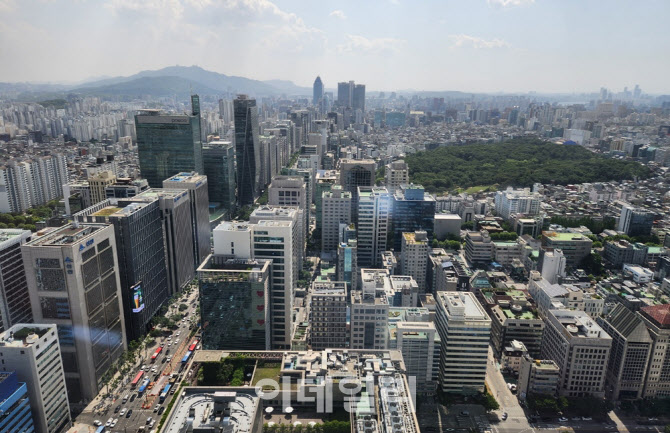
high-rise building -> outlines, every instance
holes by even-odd
[[[647,236],[651,233],[651,229],[656,215],[653,212],[631,206],[632,205],[624,205],[621,209],[617,230],[624,233],[629,236]]]
[[[375,178],[375,164],[374,160],[362,160],[342,159],[340,162],[340,183],[345,191],[350,191],[352,194],[352,199],[354,203],[358,200],[357,191],[357,187],[370,187],[374,186]]]
[[[385,180],[386,186],[390,193],[394,194],[399,187],[404,184],[409,184],[409,169],[407,164],[402,160],[396,160],[385,166]]]
[[[113,185],[116,181],[116,177],[113,172],[108,170],[104,170],[97,173],[93,175],[88,177],[88,182],[91,192],[91,204],[95,204],[107,199],[105,190],[107,186]]]
[[[338,85],[337,101],[338,105],[344,108],[348,107],[352,107],[353,99],[353,93],[355,86],[353,80],[348,82],[339,82]]]
[[[430,248],[427,233],[423,231],[409,232],[402,233],[401,254],[401,264],[402,274],[413,277],[416,282],[421,293],[425,293],[427,291],[426,281],[428,256]]]
[[[25,270],[21,254],[21,246],[30,239],[31,231],[18,229],[0,229],[0,306],[1,322],[0,333],[17,323],[29,323],[33,321]]]
[[[107,202],[103,202],[79,213],[74,217],[80,221],[113,223],[116,240],[116,246],[125,314],[125,327],[129,342],[145,335],[151,327],[151,320],[169,298],[169,284],[166,259],[164,226],[158,196],[146,196],[138,201],[118,203],[122,207],[112,206]]]
[[[298,213],[294,211],[279,213],[275,219],[270,215],[254,223],[247,224],[227,222],[222,223],[214,229],[214,253],[230,256],[241,259],[266,259],[273,260],[271,272],[272,282],[270,296],[270,309],[271,330],[270,339],[272,347],[276,349],[290,349],[293,326],[293,314],[294,285],[298,278],[298,272],[300,264],[298,260],[300,256],[297,245],[300,238],[298,219]],[[289,214],[292,219],[285,219]]]
[[[391,284],[388,272],[376,269],[361,269],[361,290],[351,290],[351,338],[350,349],[386,349],[388,345],[388,328],[389,302],[387,294],[392,291]]]
[[[207,177],[208,191],[209,199],[210,203],[226,211],[229,217],[234,213],[236,206],[236,198],[235,194],[236,188],[235,153],[235,148],[231,141],[212,141],[203,146],[203,155],[204,173]]]
[[[198,269],[198,273],[202,330],[202,345],[204,350],[269,350],[271,341],[269,329],[271,325],[270,306],[271,272],[272,260],[234,259],[230,256],[210,255]]]
[[[391,224],[393,232],[393,249],[398,252],[401,248],[402,234],[406,232],[425,231],[429,239],[433,238],[435,207],[436,203],[434,198],[430,194],[426,194],[424,188],[420,185],[406,184],[401,186],[393,192],[390,192],[393,199],[392,208],[392,219]]]
[[[135,118],[139,163],[142,177],[146,178],[150,187],[161,187],[163,180],[182,172],[204,172],[203,166],[201,132],[199,108],[199,102],[194,94],[192,114],[175,115],[161,114],[160,110],[142,110]]]
[[[310,325],[310,338],[312,350],[322,350],[330,348],[348,348],[349,340],[347,325],[347,314],[349,302],[346,282],[317,282],[313,283],[309,296],[310,313],[309,317]]]
[[[396,323],[395,327],[391,326],[392,335],[390,337],[391,343],[389,349],[397,349],[401,351],[406,368],[407,376],[415,378],[417,392],[421,394],[433,394],[436,390],[436,386],[439,380],[439,364],[441,340],[433,322],[417,322],[401,321]]]
[[[17,373],[13,371],[12,372],[0,371],[0,412],[2,415],[0,422],[0,431],[5,432],[22,432],[27,433],[36,431],[34,425],[26,383],[18,381]]]
[[[612,338],[590,317],[582,310],[548,310],[541,352],[541,359],[554,360],[560,369],[559,395],[567,397],[580,397],[587,396],[604,397],[605,391],[604,387],[608,361],[612,344]]]
[[[66,391],[66,379],[64,375],[64,363],[61,359],[59,347],[59,341],[56,325],[17,324],[0,335],[0,361],[5,369],[16,373],[16,380],[24,382],[26,388],[32,414],[32,420],[36,433],[59,433],[67,431],[71,425],[70,408],[68,404],[68,397],[69,389]],[[7,420],[7,412],[2,412],[2,423],[21,421],[21,418]],[[5,432],[22,432],[23,430],[4,428]]]
[[[643,398],[659,398],[670,397],[670,378],[668,374],[670,370],[670,348],[668,344],[670,340],[670,304],[662,304],[660,305],[648,306],[640,309],[639,315],[643,320],[652,339],[652,344],[650,358],[647,369]]]
[[[436,314],[436,323],[441,342],[439,386],[443,392],[468,393],[480,392],[484,390],[487,363],[488,359],[488,346],[491,330],[491,320],[472,292],[438,292],[436,298],[437,303]]]
[[[37,237],[22,246],[22,254],[27,278],[34,321],[40,324],[57,323],[59,344],[65,372],[69,405],[83,406],[96,397],[102,386],[103,377],[126,348],[126,333],[119,268],[117,264],[117,246],[114,227],[110,224],[75,222]],[[142,291],[138,289],[136,295],[142,305]]]
[[[51,155],[31,158],[13,157],[5,161],[0,161],[0,212],[7,213],[21,213],[32,207],[39,206],[62,196],[62,186],[68,183],[68,174],[66,158],[64,154],[55,153]]]
[[[298,280],[299,271],[301,270],[305,252],[305,232],[302,225],[304,220],[302,211],[298,207],[290,206],[272,206],[267,205],[256,208],[249,217],[249,223],[256,224],[262,220],[281,221],[290,221],[293,223],[294,239],[297,239],[293,243],[293,262],[294,281]]]
[[[532,215],[538,214],[540,210],[540,197],[538,193],[532,193],[529,188],[516,190],[509,186],[506,191],[497,191],[495,198],[495,207],[497,215],[508,221],[517,214]]]
[[[320,102],[323,97],[324,93],[324,87],[321,79],[318,75],[314,82],[313,87],[313,97],[312,104],[316,106]]]
[[[309,223],[310,203],[307,198],[306,185],[303,177],[297,176],[291,176],[279,175],[272,178],[272,182],[268,188],[268,205],[273,206],[291,206],[299,208],[302,212],[302,221],[301,225],[305,233],[303,238],[307,239],[309,232]]]
[[[154,188],[132,198],[118,201],[119,206],[126,206],[133,202],[144,203],[151,203],[158,201],[163,227],[163,232],[165,239],[165,247],[169,296],[171,296],[177,292],[195,277],[193,241],[193,226],[190,201],[190,197],[187,190]]]
[[[193,243],[195,264],[194,269],[198,267],[211,252],[211,231],[209,219],[209,209],[208,180],[206,176],[191,172],[183,172],[164,180],[163,185],[163,189],[176,189],[181,190],[185,189],[189,192],[191,211],[191,218],[193,230]]]
[[[365,89],[366,89],[365,85],[359,84],[354,86],[352,94],[352,108],[355,110],[361,110],[364,115],[365,111]]]
[[[582,234],[576,233],[559,233],[551,231],[542,231],[542,248],[548,250],[555,250],[560,249],[565,257],[565,262],[568,267],[578,266],[582,260],[588,256],[591,252],[593,241],[589,238]]]
[[[346,282],[351,288],[357,286],[357,239],[350,239],[347,241],[339,242],[337,256],[338,260],[337,265],[337,280]]]
[[[596,321],[612,338],[612,350],[607,365],[605,388],[607,398],[613,400],[642,398],[650,354],[653,341],[642,318],[622,304],[618,304],[604,317],[597,317]]]
[[[322,193],[322,203],[321,207],[322,211],[321,237],[322,241],[321,249],[325,252],[333,252],[337,250],[339,244],[340,230],[340,224],[344,224],[349,225],[352,221],[351,217],[352,211],[352,194],[348,191],[344,191],[341,185],[333,185],[332,190]]]
[[[386,188],[378,187],[358,187],[358,220],[357,228],[358,244],[358,264],[359,268],[377,266],[381,260],[381,254],[387,249],[386,246],[388,235],[392,209],[391,198]]]
[[[258,135],[258,113],[255,99],[250,99],[245,95],[240,95],[234,101],[235,144],[236,150],[237,178],[237,202],[239,206],[251,205],[259,195],[260,187],[260,173],[261,169],[260,146]]]

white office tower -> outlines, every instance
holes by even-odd
[[[552,251],[546,250],[540,250],[541,258],[541,274],[543,278],[547,280],[550,284],[554,284],[558,283],[558,276],[565,277],[566,260],[561,249],[556,249]]]
[[[71,425],[70,409],[69,409],[63,363],[60,355],[58,335],[56,325],[17,324],[0,335],[0,360],[3,371],[15,371],[20,381],[26,384],[34,423],[37,433],[58,433],[67,431]]]
[[[341,185],[333,185],[330,191],[324,191],[321,198],[322,224],[322,252],[332,252],[337,250],[339,244],[340,232],[340,224],[344,224],[348,225],[351,223],[352,195],[350,191],[344,191]]]
[[[468,393],[484,391],[489,342],[491,331],[491,320],[473,293],[469,292],[439,292],[437,296],[436,321],[442,344],[441,348],[439,384],[443,392]]]
[[[271,344],[274,349],[290,349],[293,319],[292,314],[293,295],[294,285],[298,277],[298,253],[295,245],[299,238],[295,220],[260,220],[256,223],[223,222],[213,230],[215,254],[230,255],[242,259],[269,259],[273,261],[272,270],[272,282],[270,296],[271,322]]]
[[[84,405],[96,397],[101,388],[104,375],[125,350],[126,336],[114,230],[113,225],[98,223],[79,223],[75,222],[34,238],[22,246],[22,254],[29,290],[31,304],[35,323],[57,325],[70,406]],[[138,291],[139,300],[143,303],[141,291]]]
[[[273,206],[279,206],[283,207],[287,206],[299,208],[302,214],[302,226],[306,240],[309,233],[309,205],[312,203],[307,199],[306,188],[306,184],[302,176],[296,176],[280,175],[272,178],[272,181],[268,188],[268,205]]]
[[[387,349],[388,343],[388,317],[389,307],[388,294],[392,292],[391,282],[387,271],[376,269],[361,269],[361,290],[351,290],[351,340],[350,349]]]
[[[358,201],[357,223],[358,237],[358,261],[359,267],[369,267],[378,266],[381,261],[381,255],[386,249],[387,240],[392,211],[391,197],[386,188],[380,187],[358,187],[357,191]]]
[[[288,221],[292,222],[292,226],[294,233],[292,246],[293,250],[293,280],[296,281],[299,279],[299,273],[301,269],[305,252],[305,242],[306,244],[305,232],[303,229],[303,212],[297,207],[293,207],[285,206],[281,207],[277,206],[261,206],[253,211],[249,218],[249,223],[256,224],[262,220],[277,221]]]
[[[402,352],[408,378],[414,377],[416,381],[416,389],[419,394],[434,394],[439,378],[439,364],[441,340],[433,322],[415,322],[401,321],[396,324],[395,328],[391,327],[391,344],[389,349],[397,349]]]
[[[430,247],[426,231],[417,231],[415,232],[406,232],[402,234],[401,247],[401,254],[402,274],[412,276],[418,285],[419,291],[424,294],[427,291],[426,282],[428,254]]]
[[[582,397],[587,396],[604,397],[604,386],[612,339],[586,312],[577,310],[549,310],[547,316],[541,351],[541,359],[549,359],[555,361],[560,368],[559,395],[567,397]]]
[[[404,160],[396,160],[385,166],[385,178],[386,188],[393,194],[402,184],[409,184],[409,169]]]
[[[541,201],[539,193],[531,192],[529,188],[515,190],[510,186],[504,191],[497,191],[495,198],[495,208],[497,215],[506,220],[508,220],[516,214],[533,215],[539,214]]]

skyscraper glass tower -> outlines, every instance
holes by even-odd
[[[319,102],[323,97],[324,91],[324,87],[321,79],[318,75],[314,82],[313,87],[313,105],[317,105]]]
[[[237,179],[238,193],[237,197],[238,205],[242,206],[253,204],[254,200],[259,194],[260,162],[260,154],[258,134],[258,113],[255,99],[250,99],[245,95],[240,95],[234,101],[234,115],[237,168]]]
[[[150,187],[157,188],[162,187],[162,181],[178,173],[195,171],[203,174],[203,168],[199,96],[192,95],[192,113],[188,114],[172,115],[164,114],[159,110],[143,110],[135,116],[139,162],[141,174],[148,182]]]

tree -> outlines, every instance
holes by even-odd
[[[179,306],[179,311],[184,311],[188,309],[188,306],[185,304],[181,303]]]
[[[498,410],[500,408],[499,404],[495,398],[494,396],[489,393],[487,393],[484,397],[483,405],[487,412]]]

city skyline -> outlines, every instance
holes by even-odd
[[[347,77],[369,85],[369,90],[461,91],[478,93],[493,92],[528,92],[565,93],[594,92],[602,86],[616,91],[639,84],[645,93],[660,94],[668,91],[663,76],[669,62],[657,54],[667,50],[670,39],[664,36],[663,18],[670,9],[670,4],[658,1],[641,5],[623,2],[595,2],[585,6],[578,2],[545,3],[532,0],[481,0],[464,3],[427,2],[422,8],[403,0],[382,1],[360,4],[346,1],[328,9],[319,4],[300,5],[296,0],[247,0],[219,2],[208,0],[180,0],[136,2],[125,0],[108,0],[104,4],[76,1],[29,1],[1,0],[0,10],[7,19],[0,27],[0,37],[6,42],[0,50],[0,60],[6,66],[0,73],[0,82],[76,82],[102,76],[126,76],[140,71],[174,65],[200,65],[207,70],[260,80],[287,79],[307,88],[319,74],[328,90]],[[213,47],[221,54],[212,57]]]

